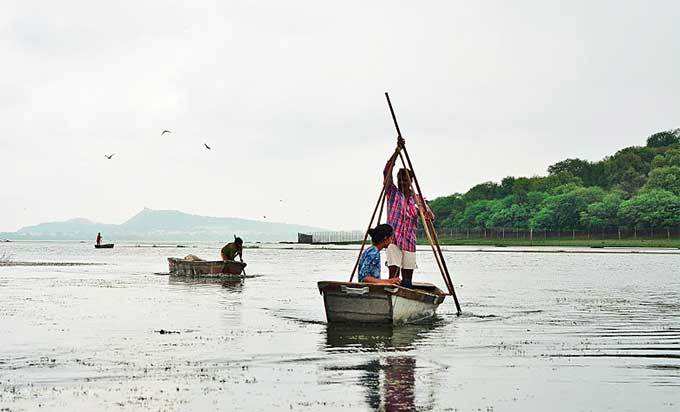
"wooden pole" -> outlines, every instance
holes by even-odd
[[[357,258],[350,277],[349,282],[352,282],[360,260],[361,255],[365,246],[368,235],[368,230],[371,229],[373,222],[379,207],[383,202],[385,195],[385,185],[383,184],[379,198],[376,204],[372,215],[363,239],[361,245],[358,257]],[[382,214],[382,207],[381,212]]]
[[[459,302],[455,293],[446,263],[435,233],[435,237],[431,240],[431,244],[436,251],[435,255],[439,254],[438,258],[441,259],[442,269],[442,274],[453,298],[455,303],[458,316],[462,313]],[[405,147],[402,148],[405,157],[408,164],[408,168],[413,177],[416,188],[423,201],[422,195],[422,191],[415,173],[409,154]],[[386,91],[385,94],[392,118],[399,137],[403,139],[389,95]],[[428,227],[427,223],[426,221],[424,227]],[[424,211],[422,211],[423,215],[420,217],[424,217]]]
[[[430,224],[429,220],[425,218],[425,213],[422,208],[418,207],[419,213],[423,224],[424,232],[432,249],[434,256],[441,274],[449,292],[449,294],[453,295],[453,286],[451,280],[444,275],[445,272],[439,256],[436,249],[434,245],[434,239],[433,232],[436,233],[436,231],[432,230]],[[408,171],[404,158],[400,151],[399,156],[403,166],[409,176],[411,175]],[[419,193],[416,193],[417,196],[423,196]]]
[[[245,268],[242,268],[241,273],[243,273],[243,276],[247,276],[245,270]],[[235,241],[237,237],[235,234],[234,234],[233,235]],[[242,253],[241,256],[241,262],[243,262],[242,257]]]
[[[379,225],[381,221],[382,216],[384,207],[386,202],[386,189],[385,187],[383,188],[384,192],[378,215],[377,221],[377,225]]]
[[[433,239],[437,249],[439,253],[443,268],[446,272],[449,286],[450,284],[450,289],[449,293],[453,296],[456,304],[459,316],[461,313],[460,306],[457,299],[454,288],[453,283],[448,272],[448,269],[444,261],[444,257],[442,252],[439,246],[439,242],[438,235],[434,229],[432,222],[428,220],[427,223],[432,229],[432,231],[434,234]]]
[[[419,207],[420,214],[422,219],[426,234],[429,232],[428,239],[433,250],[434,255],[440,266],[440,270],[449,291],[454,300],[458,316],[462,313],[458,299],[444,258],[443,253],[440,247],[436,231],[433,230],[432,223],[427,219],[423,210]],[[422,195],[422,191],[419,185],[411,162],[405,147],[402,149],[408,163],[409,172],[413,177],[418,192],[417,194],[424,202],[424,198]]]

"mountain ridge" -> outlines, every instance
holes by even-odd
[[[275,222],[266,222],[250,219],[231,217],[219,217],[195,215],[175,210],[154,210],[146,207],[121,224],[109,224],[96,222],[80,217],[69,219],[64,221],[46,222],[21,228],[15,232],[0,233],[0,238],[15,240],[87,240],[95,237],[98,232],[102,232],[107,241],[122,240],[187,240],[206,241],[230,239],[235,235],[242,237],[247,241],[295,241],[298,232],[322,231],[325,229],[304,225]]]

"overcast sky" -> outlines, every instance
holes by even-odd
[[[421,185],[429,198],[466,190],[474,184],[507,176],[544,174],[548,165],[570,156],[596,160],[623,147],[642,144],[650,133],[680,126],[680,2],[670,1],[444,1],[440,2],[314,1],[3,1],[0,16],[0,167],[0,232],[40,222],[81,217],[107,223],[121,223],[143,208],[174,209],[203,215],[240,217],[307,224],[336,229],[364,228],[378,195],[384,162],[395,146],[395,134],[382,93],[389,90]],[[164,128],[174,133],[159,136]]]

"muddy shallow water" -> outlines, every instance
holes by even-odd
[[[345,280],[356,256],[355,251],[266,247],[245,250],[248,274],[260,276],[229,284],[186,281],[155,274],[167,271],[166,257],[192,254],[216,259],[219,244],[203,244],[187,248],[156,248],[119,244],[112,250],[96,250],[89,244],[45,242],[0,244],[16,261],[93,262],[107,265],[75,266],[0,266],[0,409],[7,410],[138,410],[317,410],[321,408],[353,410],[679,410],[680,402],[680,254],[659,255],[570,253],[546,254],[512,252],[481,253],[450,248],[446,255],[465,314],[457,318],[452,300],[446,300],[432,324],[394,328],[333,326],[325,324],[322,299],[316,288],[316,280]],[[419,279],[443,285],[428,251],[419,252]]]

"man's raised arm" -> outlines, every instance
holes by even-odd
[[[396,161],[397,155],[398,157],[400,151],[403,146],[403,139],[399,138],[402,140],[398,140],[398,144],[397,147],[392,155],[388,160],[383,172],[384,176],[384,184],[386,188],[394,186],[393,177],[393,169]]]

